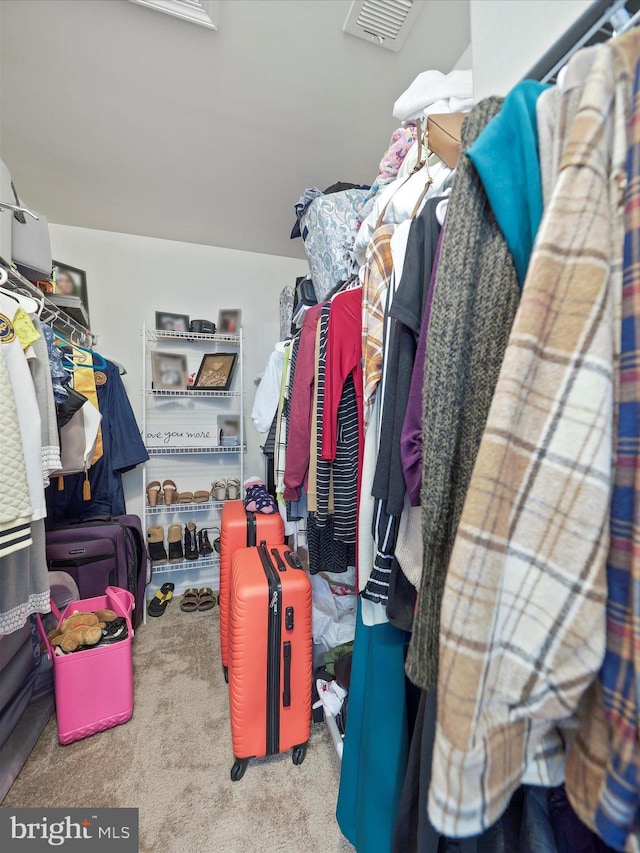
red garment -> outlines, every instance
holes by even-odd
[[[364,442],[363,419],[362,328],[362,288],[358,287],[340,293],[333,298],[330,311],[328,329],[323,417],[322,422],[322,458],[332,462],[335,457],[337,438],[337,414],[345,380],[351,372],[353,377],[358,407],[359,472],[361,473]]]
[[[321,312],[321,304],[308,308],[303,321],[295,364],[289,411],[288,428],[284,476],[284,500],[297,501],[300,497],[300,486],[307,486],[310,455],[311,427],[313,404],[313,392],[315,373],[315,345],[316,331]]]

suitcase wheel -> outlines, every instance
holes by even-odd
[[[293,747],[292,758],[292,762],[296,765],[300,765],[304,760],[306,756],[308,743],[304,743],[304,744]]]
[[[223,671],[225,683],[229,684],[228,683],[229,676],[228,673],[228,668],[227,666],[223,666]]]
[[[247,767],[248,763],[248,759],[236,759],[230,773],[230,777],[233,782],[238,781],[243,777]]]

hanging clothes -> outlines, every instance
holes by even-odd
[[[424,548],[422,580],[407,660],[407,674],[414,683],[426,690],[436,685],[437,673],[440,605],[454,537],[518,303],[519,293],[513,261],[503,236],[492,213],[481,182],[471,162],[463,155],[458,166],[447,216],[430,317],[423,388],[422,524]],[[471,111],[462,126],[463,153],[501,108],[502,99],[489,97]]]
[[[450,562],[441,610],[438,718],[428,816],[438,830],[454,836],[471,834],[495,823],[521,781],[553,786],[563,780],[566,739],[559,730],[575,727],[577,706],[597,673],[604,651],[605,566],[610,489],[615,348],[614,317],[619,316],[623,233],[621,217],[632,72],[640,54],[640,34],[632,31],[599,51],[566,146],[557,185],[539,233],[467,495]],[[571,748],[577,767],[567,766],[567,792],[581,819],[587,817],[597,742],[575,739]]]
[[[48,526],[56,524],[68,518],[87,518],[98,515],[121,515],[126,513],[122,477],[123,473],[148,460],[148,456],[118,369],[112,362],[107,361],[104,369],[95,371],[95,382],[98,407],[102,418],[101,425],[103,441],[102,455],[89,469],[88,475],[91,491],[91,500],[85,500],[84,493],[85,474],[79,473],[64,477],[63,487],[60,491],[56,480],[47,488]]]

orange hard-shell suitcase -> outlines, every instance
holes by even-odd
[[[301,764],[306,754],[311,722],[312,664],[311,583],[297,555],[284,545],[272,546],[262,541],[258,547],[237,550],[233,556],[230,583],[229,632],[229,686],[232,741],[235,761],[230,778],[235,782],[243,777],[249,759],[286,751],[293,748],[292,759],[294,764]]]
[[[221,517],[220,552],[220,582],[219,605],[220,637],[221,657],[225,678],[228,682],[228,613],[229,601],[228,592],[232,558],[236,549],[254,546],[263,539],[271,544],[280,544],[284,542],[284,524],[280,513],[268,514],[255,513],[246,511],[242,500],[226,501],[223,507]]]

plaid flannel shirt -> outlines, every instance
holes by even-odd
[[[552,785],[563,781],[566,742],[560,729],[575,728],[578,704],[600,668],[605,644],[606,561],[613,436],[614,370],[622,247],[622,200],[630,90],[629,54],[637,53],[637,33],[632,33],[603,48],[586,83],[582,101],[569,136],[553,196],[539,232],[462,515],[448,572],[441,614],[437,724],[428,812],[434,827],[451,837],[479,833],[499,819],[516,788],[523,783]]]
[[[610,543],[607,564],[607,630],[606,653],[599,680],[591,692],[585,718],[572,746],[567,762],[567,793],[581,819],[599,833],[610,846],[620,849],[634,850],[632,833],[638,833],[638,811],[640,804],[640,750],[638,742],[640,663],[640,266],[640,70],[636,68],[627,163],[627,181],[624,214],[624,257],[623,261],[621,347],[618,389],[616,459],[610,517]]]
[[[391,238],[395,230],[396,225],[382,225],[376,229],[367,249],[362,296],[362,337],[364,400],[364,424],[368,424],[377,388],[382,376],[383,362],[383,345],[386,303],[393,273],[393,259],[391,249]]]

